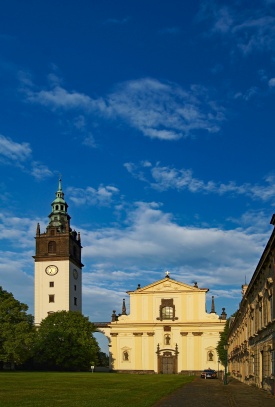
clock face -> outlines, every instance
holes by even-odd
[[[78,272],[75,268],[73,271],[73,276],[76,280],[78,277]]]
[[[50,265],[46,267],[45,271],[48,275],[52,276],[56,274],[57,274],[58,270],[58,267],[54,265]]]

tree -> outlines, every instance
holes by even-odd
[[[42,321],[37,333],[37,337],[35,347],[35,354],[34,358],[36,362],[40,363],[45,367],[49,369],[62,370],[89,370],[92,361],[97,361],[97,356],[99,349],[97,342],[93,335],[95,328],[88,318],[83,316],[80,312],[68,311],[61,311],[50,314]]]
[[[99,351],[98,356],[98,365],[104,367],[108,367],[109,365],[109,356],[105,353],[101,351]]]
[[[224,346],[228,344],[228,339],[229,327],[232,320],[236,314],[235,312],[229,319],[228,318],[224,327],[224,331],[221,333],[220,334],[220,339],[217,346],[217,351],[219,359],[224,367],[227,363],[227,350],[224,349]]]
[[[27,314],[28,306],[25,304],[20,302],[14,298],[13,294],[6,291],[0,286],[0,361],[2,366],[5,363],[9,363],[12,369],[16,363],[16,365],[22,364],[30,357],[35,333],[32,315]]]
[[[219,359],[222,365],[225,366],[227,362],[227,352],[224,348],[224,347],[227,343],[227,339],[229,327],[229,320],[228,318],[224,327],[224,331],[220,333],[220,339],[217,346],[217,351]]]

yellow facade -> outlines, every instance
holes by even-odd
[[[116,317],[113,313],[113,321],[106,327],[101,329],[110,340],[110,360],[112,369],[116,371],[126,371],[160,373],[195,373],[207,368],[218,369],[218,356],[216,350],[220,335],[224,328],[226,313],[219,317],[212,308],[212,313],[205,312],[206,302],[206,293],[208,289],[185,284],[172,279],[167,274],[165,278],[147,286],[128,292],[130,299],[130,314]]]
[[[255,385],[268,391],[275,394],[275,314],[274,291],[275,263],[275,229],[273,232],[266,246],[250,282],[248,286],[243,286],[243,297],[238,310],[230,325],[228,341],[229,347],[228,351],[229,371],[232,376],[249,385]],[[271,223],[275,225],[275,216],[273,215]]]

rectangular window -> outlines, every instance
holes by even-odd
[[[259,309],[259,322],[258,329],[261,329],[262,327],[262,318],[263,314],[262,310],[263,311],[262,307],[262,303],[261,302]]]
[[[255,310],[255,332],[257,332],[259,328],[259,310],[258,306]]]
[[[249,373],[249,368],[248,359],[245,363],[245,375],[247,376]]]
[[[54,282],[49,282],[49,287],[54,287]]]
[[[162,319],[172,319],[173,317],[173,307],[169,307],[167,306],[168,307],[163,307],[162,310]]]
[[[76,285],[74,285],[74,291],[76,291]]]
[[[255,311],[253,311],[253,313],[251,317],[251,335],[254,335],[255,331]]]
[[[173,299],[161,299],[160,312],[160,316],[156,319],[163,320],[170,319],[172,320],[179,319],[175,317],[175,306],[173,303]]]
[[[55,301],[55,295],[49,295],[49,303],[54,303]]]
[[[74,297],[74,305],[77,306],[77,299],[78,298]]]

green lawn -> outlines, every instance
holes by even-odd
[[[154,405],[155,402],[180,387],[185,383],[192,381],[194,377],[179,375],[146,375],[124,374],[92,373],[67,373],[45,372],[0,372],[0,407],[13,406],[23,407],[26,406],[44,407],[48,406],[53,407],[57,406],[76,407],[88,406],[107,407],[148,407]]]

